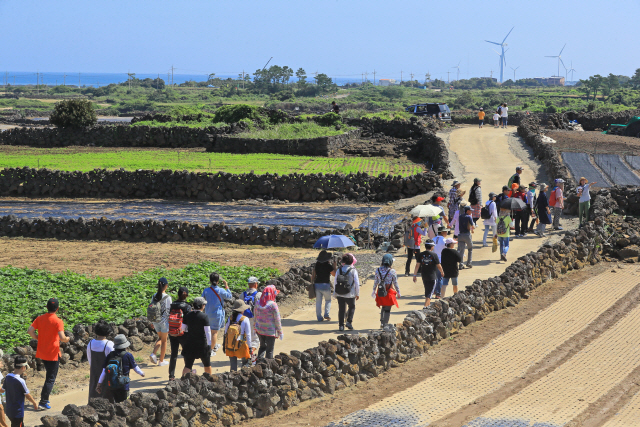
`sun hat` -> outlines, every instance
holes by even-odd
[[[454,180],[452,184],[452,187],[456,187],[454,186],[461,184],[459,181],[455,180]]]
[[[565,181],[561,178],[557,178],[559,179],[555,179],[555,183],[559,184],[560,183],[564,183]]]
[[[582,176],[579,180],[579,182],[580,182],[584,180],[584,181],[588,181],[587,178],[583,177]]]
[[[113,341],[114,345],[114,349],[118,350],[127,348],[131,345],[127,338],[124,334],[119,334],[115,336]]]
[[[529,187],[536,187],[537,185],[537,183],[535,182],[531,182],[530,184],[529,182]]]
[[[435,242],[431,239],[427,239],[424,243],[425,246],[435,246]]]
[[[254,276],[252,276],[247,279],[247,283],[251,284],[252,283],[260,283],[258,278]]]
[[[317,258],[317,261],[320,262],[325,262],[330,260],[333,258],[333,254],[323,249],[319,254]]]
[[[466,207],[467,205],[468,207],[468,202],[466,201],[461,201],[459,206],[462,208]]]
[[[476,178],[478,177],[474,178],[474,183],[482,182],[482,179],[480,178]]]
[[[394,260],[392,255],[388,253],[384,255],[382,259],[382,263],[380,263],[384,266],[387,265],[385,266],[391,267],[393,264]]]
[[[490,198],[494,197],[497,195],[493,192],[490,192],[488,196]]]
[[[451,238],[447,238],[446,240],[445,238],[445,245],[451,244],[453,243],[457,243],[457,241]]]
[[[482,106],[480,109],[481,110],[483,110]]]
[[[198,297],[196,298],[195,298],[192,304],[193,308],[198,310],[200,309],[208,303],[204,297]]]
[[[233,305],[233,306],[232,310],[236,312],[242,313],[246,310],[250,308],[247,304],[246,304],[240,299],[236,299]]]
[[[438,229],[438,233],[440,233],[446,231],[448,234],[449,230],[446,226],[444,226],[440,225]]]
[[[524,170],[524,167],[522,166],[517,166],[516,169],[516,171],[520,170]]]
[[[412,222],[414,225],[419,223],[422,222],[422,219],[418,217],[414,218]]]

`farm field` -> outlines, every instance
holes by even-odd
[[[424,167],[408,160],[385,158],[333,158],[298,156],[274,154],[246,154],[208,153],[201,149],[176,150],[172,149],[121,149],[86,147],[70,147],[45,149],[25,147],[0,146],[0,168],[18,168],[23,167],[56,169],[70,171],[89,171],[95,169],[118,169],[135,170],[139,169],[156,170],[168,169],[173,170],[188,170],[196,172],[226,172],[239,174],[253,172],[257,174],[270,173],[288,174],[293,173],[350,173],[365,172],[372,175],[387,174],[407,176],[422,172]]]
[[[594,156],[595,161],[599,168],[607,174],[616,185],[633,185],[635,186],[640,185],[640,177],[637,176],[623,160],[620,156],[612,154],[598,154]]]
[[[610,187],[611,186],[608,178],[597,168],[592,163],[590,159],[590,155],[586,153],[567,152],[563,152],[562,155],[563,162],[567,165],[571,173],[576,180],[584,176],[591,182],[597,182],[597,187],[602,188]]]
[[[633,155],[640,155],[640,138],[629,137],[625,136],[603,134],[596,131],[577,132],[573,131],[545,131],[545,135],[555,140],[554,148],[560,152],[568,151],[583,152],[594,154],[610,154]]]
[[[278,270],[272,268],[226,267],[214,262],[204,261],[197,264],[190,264],[183,268],[171,270],[159,267],[116,280],[102,277],[91,277],[69,271],[61,273],[51,273],[45,270],[34,270],[9,266],[0,268],[0,288],[4,290],[0,296],[0,304],[3,308],[0,318],[0,348],[9,348],[15,345],[27,343],[30,339],[26,332],[33,316],[42,314],[42,309],[52,295],[60,300],[60,317],[70,325],[95,322],[101,318],[117,323],[133,317],[144,315],[146,307],[160,277],[166,277],[171,284],[170,291],[180,287],[206,284],[210,273],[215,271],[228,281],[230,288],[235,291],[243,291],[246,287],[246,277],[255,276],[263,282],[278,275]]]

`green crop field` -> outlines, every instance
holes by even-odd
[[[42,270],[8,267],[0,268],[0,307],[0,347],[5,350],[17,345],[28,343],[30,338],[26,332],[33,318],[46,312],[46,303],[49,298],[56,297],[60,302],[59,316],[64,320],[66,329],[70,330],[74,325],[93,323],[101,319],[116,323],[146,314],[146,309],[155,290],[159,277],[166,277],[169,282],[168,293],[175,299],[179,286],[187,286],[190,291],[190,299],[200,295],[209,282],[208,277],[211,272],[217,272],[226,280],[233,291],[240,292],[246,288],[246,279],[250,276],[256,276],[262,283],[280,274],[277,270],[269,268],[235,267],[226,267],[216,263],[207,261],[197,264],[190,264],[183,268],[170,270],[157,268],[126,277],[118,281],[109,278],[91,277],[71,272],[55,274]]]
[[[56,169],[70,171],[89,171],[95,169],[118,169],[135,170],[139,169],[156,170],[168,169],[173,170],[185,170],[205,172],[216,172],[220,171],[238,174],[252,172],[262,174],[267,172],[283,174],[294,173],[350,173],[365,172],[375,176],[381,173],[405,176],[421,173],[424,169],[421,165],[405,160],[386,158],[363,158],[357,157],[335,158],[296,156],[273,154],[243,154],[213,153],[191,150],[179,151],[167,149],[133,149],[121,150],[108,148],[74,147],[45,149],[25,147],[0,146],[0,168],[18,168],[23,167]]]

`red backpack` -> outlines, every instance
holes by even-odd
[[[171,308],[168,321],[169,323],[169,335],[174,337],[181,336],[185,333],[182,329],[183,321],[183,311],[179,308]]]
[[[549,205],[553,207],[555,207],[557,201],[556,196],[556,192],[558,187],[554,187],[549,198]]]

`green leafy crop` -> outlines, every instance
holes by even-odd
[[[8,348],[30,342],[27,330],[33,319],[46,311],[46,303],[49,298],[56,297],[60,302],[60,309],[58,313],[65,323],[65,329],[70,330],[74,325],[93,323],[101,319],[116,323],[145,314],[147,305],[156,289],[157,282],[160,277],[166,277],[169,282],[168,292],[175,300],[179,286],[187,286],[190,291],[190,299],[200,295],[204,288],[209,286],[209,274],[214,271],[227,281],[232,291],[242,291],[246,286],[246,281],[249,276],[256,276],[262,283],[280,274],[276,269],[241,266],[237,267],[226,267],[214,262],[203,261],[197,264],[190,264],[180,269],[167,269],[160,267],[135,274],[117,281],[101,277],[90,277],[69,271],[57,274],[43,270],[9,267],[0,268],[0,332],[0,348]]]

